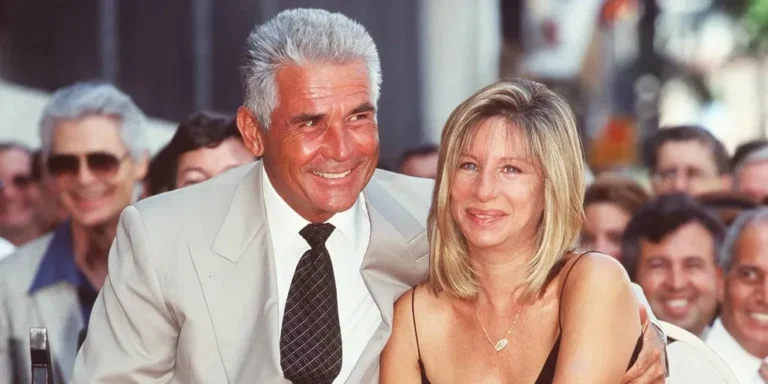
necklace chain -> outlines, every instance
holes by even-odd
[[[509,342],[508,338],[512,331],[522,310],[522,305],[518,310],[507,332],[502,339],[499,339],[495,344],[491,339],[480,318],[477,309],[477,300],[475,300],[474,305],[475,313],[479,324],[484,334],[489,342],[496,352],[500,352],[502,350],[507,346]]]

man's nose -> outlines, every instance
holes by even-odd
[[[678,266],[674,266],[670,269],[665,282],[668,287],[674,290],[682,290],[687,284],[689,279],[688,275],[684,269]]]
[[[688,188],[688,181],[685,176],[681,175],[678,175],[674,178],[672,187],[674,192],[686,192]]]
[[[758,296],[757,298],[760,303],[765,306],[768,306],[768,276],[767,276],[762,279],[762,284],[759,285],[758,292]]]
[[[329,125],[326,132],[326,150],[325,157],[333,159],[340,162],[349,159],[354,149],[354,140],[350,133],[343,125],[343,123]]]
[[[83,185],[88,184],[96,180],[96,177],[88,166],[87,162],[83,159],[80,163],[77,175],[77,182]]]

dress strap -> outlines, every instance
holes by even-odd
[[[415,296],[416,286],[412,291],[412,315],[414,331],[416,342],[418,357],[419,361],[421,361],[421,357],[419,343],[418,335],[415,317]]]

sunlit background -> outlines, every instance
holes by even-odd
[[[379,114],[383,165],[392,165],[406,149],[422,144],[436,143],[448,113],[469,94],[501,76],[525,76],[545,82],[567,97],[579,117],[590,164],[595,171],[617,168],[636,169],[641,140],[661,125],[684,123],[700,123],[722,140],[730,151],[743,141],[766,136],[768,96],[766,45],[768,38],[768,0],[261,0],[88,0],[66,1],[36,0],[0,0],[0,137],[38,146],[37,121],[50,91],[82,79],[108,79],[132,96],[151,119],[152,148],[158,149],[171,137],[176,122],[200,108],[233,113],[242,101],[238,71],[244,40],[251,27],[290,7],[318,7],[342,12],[364,24],[378,45],[383,67],[383,87]]]

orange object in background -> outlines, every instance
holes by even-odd
[[[633,166],[637,165],[638,139],[637,127],[632,119],[624,116],[617,116],[610,118],[606,124],[591,141],[591,145],[589,145],[589,162],[594,172],[598,172],[617,167]]]
[[[612,24],[622,19],[634,17],[640,8],[637,0],[606,0],[601,10],[601,15],[600,19],[603,24]]]

